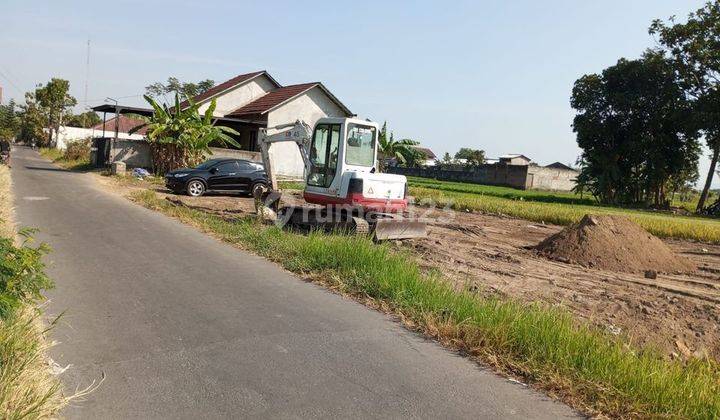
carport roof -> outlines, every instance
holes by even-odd
[[[96,106],[92,108],[93,111],[98,112],[116,113],[117,109],[119,114],[134,114],[146,116],[150,116],[154,113],[152,109],[136,107],[119,105],[117,107],[113,104],[101,104],[103,105]]]

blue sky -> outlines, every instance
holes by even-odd
[[[73,93],[81,102],[84,96],[86,41],[92,39],[88,100],[90,106],[102,103],[105,97],[124,97],[123,104],[142,105],[144,86],[172,75],[189,82],[211,77],[216,83],[249,71],[266,69],[282,84],[323,81],[355,114],[388,124],[398,138],[413,138],[432,148],[439,155],[465,147],[483,148],[491,158],[505,153],[524,153],[543,165],[554,161],[573,162],[579,154],[571,128],[573,113],[568,101],[573,82],[581,75],[600,71],[622,57],[635,58],[656,41],[646,33],[652,18],[683,17],[703,4],[702,0],[546,1],[398,2],[285,2],[118,0],[112,2],[3,0],[0,26],[0,82],[7,97],[21,98],[23,92],[54,76],[70,79]],[[707,159],[702,159],[701,176],[706,171]]]

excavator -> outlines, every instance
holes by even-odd
[[[426,236],[426,223],[420,220],[403,216],[408,206],[406,176],[377,172],[377,163],[379,128],[377,123],[355,118],[326,117],[318,120],[312,128],[303,120],[261,129],[259,140],[263,162],[268,178],[268,185],[260,184],[253,191],[258,210],[283,224],[298,228],[332,231],[340,230],[360,235],[370,235],[375,241],[394,240]],[[308,205],[281,205],[281,195],[270,157],[270,145],[281,142],[291,142],[297,145],[304,163],[304,200]]]

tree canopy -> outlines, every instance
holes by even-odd
[[[705,137],[706,142],[712,153],[710,166],[698,205],[698,212],[704,207],[720,154],[720,1],[707,2],[702,8],[690,13],[685,23],[677,23],[673,16],[666,23],[658,19],[653,22],[648,30],[650,34],[658,36],[661,44],[671,56],[686,93],[695,99],[696,112],[695,117]]]
[[[145,90],[147,95],[153,98],[167,97],[165,95],[173,95],[177,94],[181,97],[192,98],[206,91],[214,86],[215,82],[209,79],[203,80],[196,83],[190,82],[183,82],[175,77],[169,77],[166,82],[157,82],[150,85],[146,86]]]
[[[0,104],[0,140],[7,140],[15,138],[19,132],[21,119],[19,113],[19,109],[12,99],[7,105]]]
[[[97,125],[102,122],[102,120],[95,111],[89,111],[79,114],[71,115],[68,119],[65,125],[74,127],[89,128]]]
[[[51,145],[53,132],[57,132],[64,120],[72,116],[71,110],[77,103],[76,99],[69,94],[69,81],[57,78],[52,78],[46,85],[37,87],[34,94],[34,98],[39,108],[47,119],[48,137],[47,143]]]
[[[578,180],[578,188],[588,190],[602,201],[613,204],[651,202],[657,205],[666,205],[666,193],[674,185],[683,184],[697,178],[697,165],[699,149],[699,135],[693,112],[693,104],[686,96],[672,61],[666,58],[661,52],[647,51],[639,60],[622,59],[599,74],[586,75],[576,81],[572,92],[571,105],[577,112],[573,124],[582,153],[579,161],[581,170]]]
[[[482,150],[462,147],[458,152],[456,152],[454,156],[456,160],[462,159],[466,161],[468,165],[473,166],[477,166],[482,165],[485,161],[485,152]]]

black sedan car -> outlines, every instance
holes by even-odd
[[[176,193],[186,193],[191,196],[201,196],[208,191],[232,191],[244,193],[251,193],[256,186],[263,185],[268,186],[268,180],[263,165],[247,160],[228,158],[218,158],[209,160],[191,169],[181,169],[169,172],[165,176],[166,187]]]

